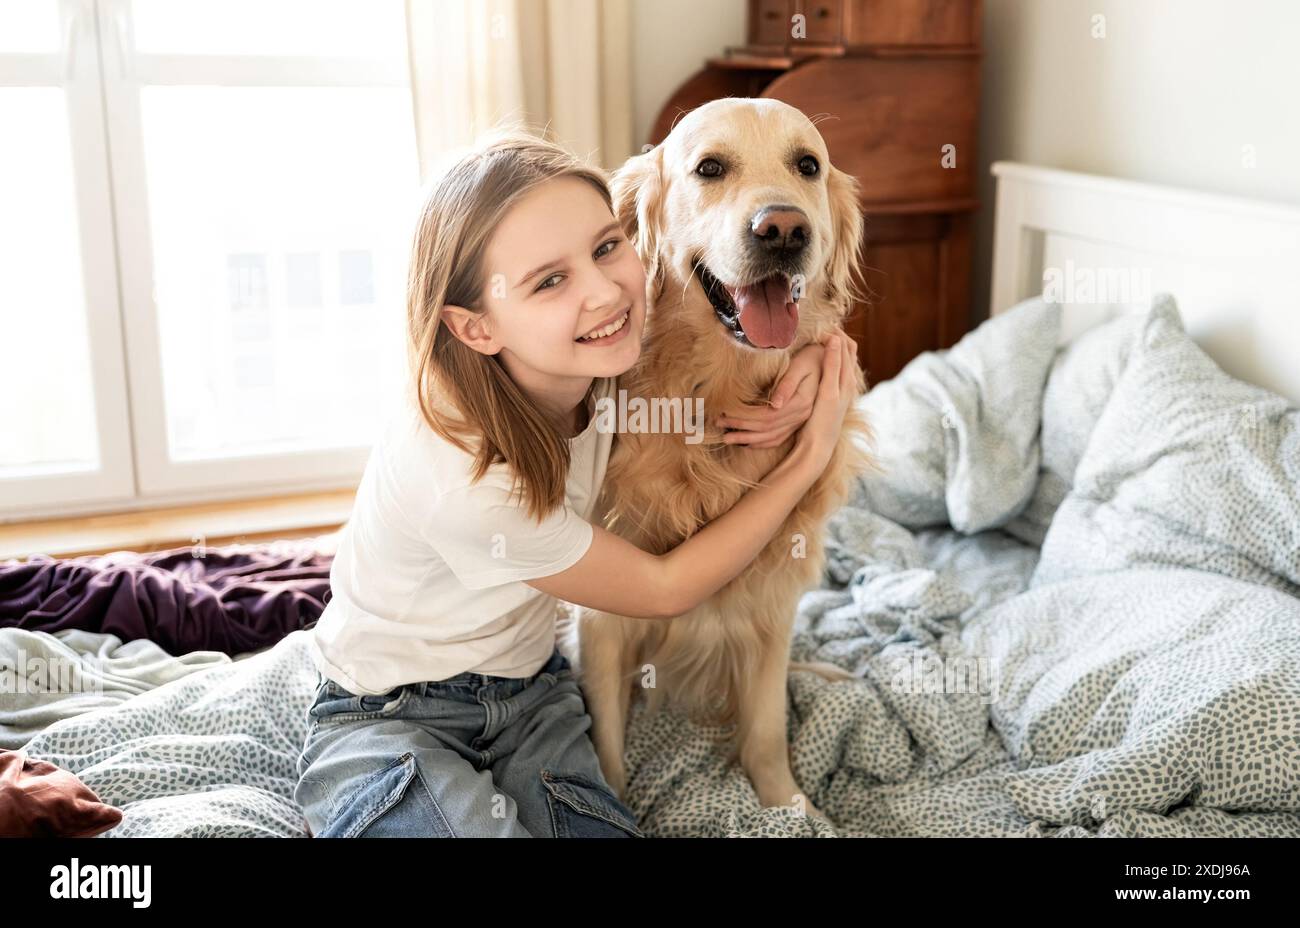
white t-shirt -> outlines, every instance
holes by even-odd
[[[446,679],[466,671],[518,679],[536,674],[555,650],[558,600],[521,582],[558,573],[582,559],[593,539],[592,518],[613,442],[613,433],[596,429],[595,401],[615,395],[615,378],[599,378],[594,386],[587,428],[569,441],[572,456],[564,503],[539,524],[525,512],[518,493],[511,497],[512,473],[505,463],[493,464],[480,482],[471,482],[472,457],[431,430],[412,402],[389,422],[368,461],[352,513],[341,534],[331,573],[332,596],[308,640],[319,672],[356,694],[381,694],[405,683]]]

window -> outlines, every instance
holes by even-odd
[[[0,10],[0,346],[0,519],[266,491],[344,486],[358,478],[383,409],[394,403],[404,370],[403,329],[405,273],[419,182],[403,0],[4,0]]]

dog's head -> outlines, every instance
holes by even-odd
[[[862,222],[855,178],[830,164],[824,141],[812,122],[799,110],[773,99],[727,98],[705,104],[686,115],[658,147],[630,159],[614,176],[612,187],[616,213],[648,268],[656,294],[668,278],[703,289],[722,333],[746,349],[787,349],[844,318],[856,293]]]

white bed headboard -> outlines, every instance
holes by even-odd
[[[1187,329],[1200,346],[1231,376],[1268,388],[1300,404],[1300,209],[1247,200],[999,161],[991,167],[998,180],[991,305],[994,315],[1046,290],[1063,305],[1063,342],[1115,313],[1147,305],[1152,293],[1169,292],[1175,297]]]

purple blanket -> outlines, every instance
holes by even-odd
[[[115,634],[124,641],[150,638],[174,656],[197,650],[214,650],[234,655],[268,646],[317,619],[329,597],[330,554],[319,553],[311,543],[277,542],[266,545],[206,549],[199,558],[190,547],[148,554],[117,552],[109,555],[59,559],[36,556],[25,562],[10,561],[0,564],[0,625],[53,633],[67,628]]]

